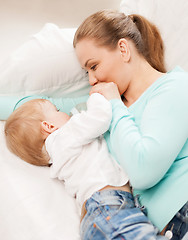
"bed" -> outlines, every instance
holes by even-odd
[[[0,181],[0,238],[4,240],[58,240],[62,239],[71,240],[79,240],[79,217],[74,199],[69,196],[65,190],[62,182],[49,178],[49,167],[38,167],[30,165],[21,160],[8,151],[5,142],[3,130],[4,126],[4,121],[0,121],[0,164],[1,168]],[[54,97],[64,96],[65,97],[76,97],[88,93],[90,87],[87,76],[80,66],[76,58],[72,44],[75,28],[65,29],[61,29],[53,23],[48,23],[37,33],[36,33],[6,59],[0,64],[0,96],[43,94]],[[187,0],[180,1],[176,0],[122,0],[119,9],[127,14],[138,13],[146,17],[156,24],[159,28],[165,43],[166,53],[165,57],[168,71],[177,65],[179,65],[188,71],[188,4]]]

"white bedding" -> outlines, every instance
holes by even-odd
[[[77,213],[77,209],[75,204],[75,200],[68,195],[64,188],[63,183],[57,180],[53,180],[49,178],[49,167],[38,167],[30,165],[21,160],[7,150],[3,132],[4,122],[0,121],[0,164],[1,168],[0,181],[0,238],[4,240],[64,240],[79,240],[79,217]]]
[[[79,240],[79,219],[75,202],[65,191],[63,183],[57,180],[53,180],[49,178],[49,169],[44,167],[35,167],[24,162],[9,152],[6,147],[3,132],[4,122],[0,122],[0,164],[1,168],[0,179],[0,238],[4,240]],[[121,10],[129,13],[134,12],[147,16],[152,20],[161,26],[162,33],[165,39],[165,45],[167,49],[166,57],[168,64],[168,70],[176,64],[180,64],[184,69],[188,71],[188,17],[188,4],[187,0],[165,0],[123,0],[121,6]],[[15,77],[15,72],[2,74],[3,65],[0,65],[0,94],[8,94],[8,87],[1,92],[6,77],[6,81],[14,81],[11,76]],[[65,69],[63,69],[64,79],[68,76],[65,88],[70,84],[74,75],[75,66],[72,66],[71,75],[65,73]],[[31,81],[28,75],[24,75],[20,73],[20,86],[28,86],[22,81]],[[45,92],[43,88],[46,84],[51,84],[51,79],[47,80],[45,77],[46,82],[40,82],[39,86],[42,87],[39,92]],[[76,70],[81,77],[83,73],[76,63]],[[80,93],[78,89],[78,81],[73,90]],[[56,95],[56,92],[51,91],[52,88],[49,88],[51,95]],[[53,79],[56,83],[60,83],[59,79]],[[70,55],[69,61],[72,62],[71,58],[75,56]],[[10,69],[16,70],[12,64]],[[12,60],[20,60],[19,57]],[[34,68],[28,67],[29,71]],[[28,89],[21,89],[27,92]],[[32,93],[34,89],[29,89]],[[56,72],[57,76],[60,72]],[[180,24],[177,24],[178,20]],[[61,67],[55,70],[61,69]]]

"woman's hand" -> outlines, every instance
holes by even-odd
[[[119,93],[118,88],[116,84],[112,82],[107,83],[103,82],[104,83],[98,83],[93,86],[90,91],[90,96],[93,93],[99,93],[104,96],[107,100],[116,99],[121,99],[121,97]]]

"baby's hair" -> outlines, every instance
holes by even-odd
[[[73,46],[76,47],[76,44],[81,40],[85,38],[90,39],[94,39],[97,45],[107,47],[112,50],[116,48],[118,42],[121,38],[125,38],[131,40],[134,44],[139,54],[141,54],[152,67],[161,72],[166,72],[164,61],[164,47],[163,42],[161,36],[157,27],[142,16],[134,14],[127,16],[123,13],[117,11],[107,10],[103,10],[93,14],[87,18],[85,20],[79,27],[76,32],[74,37]]]
[[[45,120],[44,118],[43,110],[42,106],[47,102],[47,100],[41,99],[34,99],[36,100],[31,100],[25,103],[13,112],[7,120],[5,124],[5,130],[4,128],[6,142],[8,147],[10,151],[25,161],[31,164],[39,166],[49,166],[49,156],[46,150],[44,145],[45,141],[44,136],[42,133],[41,122]]]

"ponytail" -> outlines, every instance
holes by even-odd
[[[125,38],[131,40],[134,44],[137,50],[146,60],[152,67],[161,72],[166,72],[164,61],[164,48],[162,39],[158,30],[156,26],[151,23],[143,17],[139,15],[134,14],[127,16],[123,13],[115,11],[105,10],[93,14],[87,18],[85,20],[79,27],[76,32],[74,37],[73,46],[75,47],[78,42],[84,38],[95,39],[98,46],[103,46],[107,47],[111,49],[115,49],[120,38]]]
[[[156,26],[143,17],[139,15],[135,14],[133,14],[129,16],[136,25],[138,29],[141,34],[143,43],[143,48],[141,53],[152,67],[161,72],[166,72],[164,61],[164,48],[163,41],[159,32],[159,31]]]

